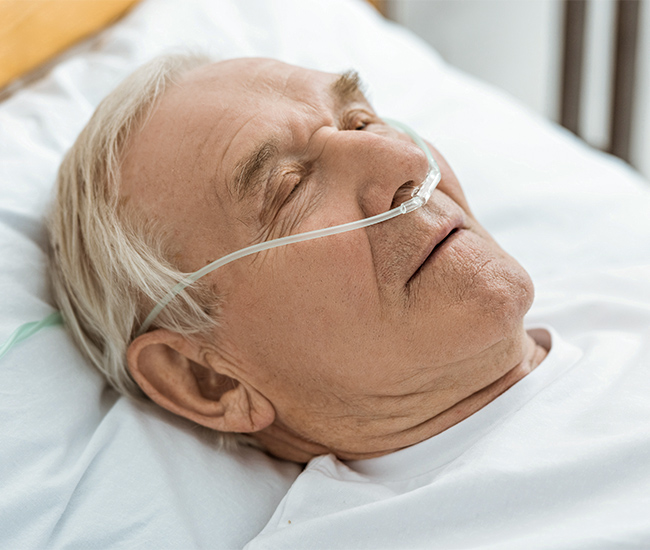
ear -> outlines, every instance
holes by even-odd
[[[264,429],[275,421],[275,411],[272,404],[256,389],[238,379],[236,366],[228,363],[218,354],[210,353],[209,360],[205,358],[198,344],[176,333],[163,329],[158,329],[139,336],[130,345],[127,352],[128,368],[133,378],[146,395],[165,409],[209,428],[224,432],[250,433]]]

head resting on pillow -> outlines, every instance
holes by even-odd
[[[161,406],[206,427],[225,433],[247,434],[276,456],[302,462],[329,451],[344,459],[378,456],[425,440],[472,414],[532,370],[544,355],[523,329],[523,318],[533,300],[533,286],[525,270],[496,243],[474,218],[456,176],[437,150],[430,147],[443,176],[424,208],[366,228],[272,249],[237,260],[205,276],[174,298],[144,334],[137,336],[140,325],[156,303],[185,276],[223,256],[255,243],[376,215],[400,203],[427,174],[427,157],[406,135],[385,124],[366,99],[356,73],[331,74],[293,66],[269,59],[237,59],[213,63],[198,57],[175,56],[156,59],[133,74],[104,100],[61,164],[57,198],[50,221],[53,280],[57,302],[78,345],[118,391],[134,396],[146,395]]]

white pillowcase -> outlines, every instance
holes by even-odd
[[[587,149],[573,137],[518,106],[513,100],[454,71],[417,38],[379,17],[362,1],[253,0],[149,1],[137,6],[126,18],[65,56],[45,78],[19,91],[0,105],[0,301],[0,342],[22,323],[46,317],[53,309],[46,270],[46,237],[43,220],[60,160],[101,99],[132,70],[157,54],[192,47],[219,57],[262,55],[329,71],[357,68],[369,85],[369,93],[379,113],[407,121],[438,146],[456,170],[477,213],[488,228],[531,271],[541,294],[545,283],[571,269],[620,267],[648,261],[650,234],[650,193],[645,182],[621,163]],[[260,531],[299,472],[298,466],[271,459],[256,449],[220,450],[203,432],[149,404],[136,403],[116,395],[80,355],[61,326],[45,330],[14,348],[0,362],[0,546],[8,548],[64,547],[241,548]]]

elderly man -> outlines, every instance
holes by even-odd
[[[505,428],[505,421],[563,375],[568,387],[554,385],[569,396],[577,384],[567,373],[582,354],[544,327],[526,332],[523,320],[533,301],[533,284],[524,269],[498,245],[474,218],[452,169],[431,145],[432,160],[414,137],[382,119],[367,102],[355,73],[336,75],[303,69],[267,59],[239,59],[212,64],[197,58],[161,58],[136,72],[103,102],[60,168],[58,201],[51,221],[54,289],[67,323],[81,348],[119,391],[145,396],[167,409],[216,431],[247,435],[277,457],[310,463],[310,477],[300,477],[273,525],[280,529],[301,515],[307,530],[292,533],[330,533],[332,517],[340,519],[343,534],[365,520],[363,514],[342,520],[337,511],[355,507],[389,523],[394,509],[372,504],[389,500],[402,512],[400,522],[426,512],[426,495],[449,502],[449,516],[436,529],[441,541],[445,526],[464,525],[462,502],[475,498],[484,503],[486,527],[477,519],[477,536],[495,528],[490,513],[502,519],[513,548],[522,548],[515,529],[528,525],[532,534],[549,499],[560,498],[559,482],[571,493],[562,502],[584,502],[591,498],[579,481],[585,463],[597,471],[610,463],[590,437],[565,424],[580,400],[546,393],[561,406],[561,419],[530,406]],[[461,459],[479,439],[486,448],[486,460],[529,470],[531,478],[510,486],[481,476],[482,462]],[[256,251],[227,263],[219,260],[254,245],[371,218],[364,227]],[[406,204],[437,169],[441,177],[424,206],[383,221],[373,218]],[[635,496],[625,501],[625,529],[640,529],[639,501]],[[589,518],[581,512],[567,533],[588,533]],[[635,464],[627,482],[646,487],[648,479]],[[541,448],[530,437],[532,425],[548,432]],[[421,529],[406,524],[414,544],[422,544]],[[280,548],[308,539],[277,539]],[[606,491],[597,502],[619,502]],[[436,485],[441,470],[457,468]],[[595,448],[591,463],[580,453]],[[548,440],[563,451],[549,452]],[[595,517],[611,517],[597,507]],[[539,538],[540,548],[554,540]],[[308,497],[318,492],[318,506]]]
[[[533,300],[533,285],[524,270],[496,244],[473,217],[455,175],[434,149],[442,178],[424,209],[363,229],[266,251],[232,262],[206,277],[218,325],[191,336],[163,322],[128,343],[127,361],[129,373],[145,394],[165,408],[215,430],[251,434],[276,456],[304,462],[314,456],[331,452],[344,459],[379,456],[430,438],[480,409],[536,367],[547,352],[523,330],[523,318]],[[165,235],[166,261],[181,272],[193,272],[220,257],[259,241],[336,225],[382,213],[403,202],[428,173],[426,156],[407,136],[382,121],[365,98],[355,74],[336,75],[307,70],[266,59],[244,59],[176,69],[178,82],[164,92],[145,123],[135,124],[121,146],[119,175],[106,170],[107,181],[78,181],[76,165],[85,165],[77,149],[88,147],[83,134],[62,170],[61,201],[93,184],[116,196],[118,222]],[[65,286],[67,272],[79,271],[78,259],[55,240],[60,289]],[[139,306],[127,330],[135,331],[152,304],[139,295],[131,297]],[[71,227],[64,218],[56,229],[68,239],[84,243],[83,226]],[[99,246],[92,265],[116,261]],[[79,284],[70,284],[62,303],[79,295]],[[84,334],[103,324],[101,318],[80,326]],[[94,285],[93,273],[81,274],[82,287]],[[73,217],[72,210],[61,204],[60,214]],[[103,221],[90,215],[87,224]],[[92,121],[91,129],[106,122]],[[83,312],[81,298],[74,305]]]

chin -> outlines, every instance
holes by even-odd
[[[481,285],[478,280],[475,287],[478,313],[491,321],[494,327],[500,327],[502,333],[508,333],[514,330],[523,330],[523,320],[532,305],[534,298],[534,286],[531,278],[525,269],[515,260],[506,254],[506,258],[496,260],[486,267],[485,285]]]
[[[479,233],[468,237],[464,243],[459,243],[455,263],[457,267],[455,275],[459,276],[457,304],[474,326],[476,339],[481,340],[479,333],[484,335],[483,344],[487,341],[494,342],[504,338],[519,338],[524,334],[523,319],[534,301],[534,286],[531,277],[521,264],[508,254],[490,237]]]
[[[455,286],[461,301],[472,301],[481,314],[507,321],[513,319],[522,319],[533,303],[534,293],[533,282],[524,267],[501,248],[482,227],[464,232],[462,239],[458,239],[451,248],[442,277],[456,277]]]

